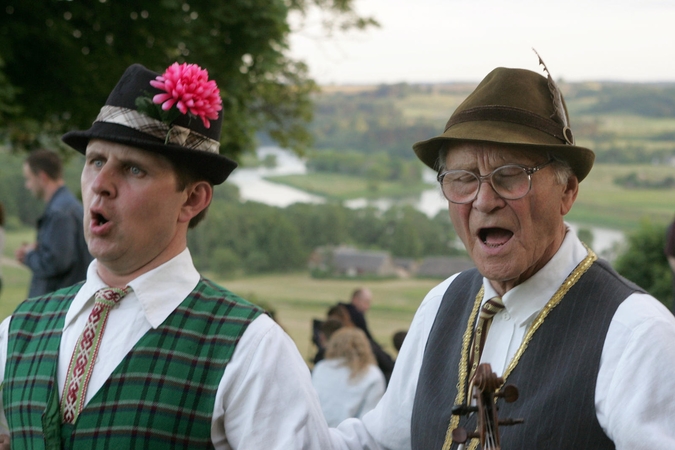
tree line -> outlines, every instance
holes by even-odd
[[[580,99],[586,97],[594,97],[595,101],[588,108],[588,112],[605,114],[610,113],[614,114],[623,113],[639,116],[658,118],[675,117],[675,86],[671,83],[649,83],[645,84],[619,83],[602,83],[599,89],[589,89],[582,86],[574,92],[574,99]]]
[[[197,267],[201,270],[214,272],[220,276],[235,276],[244,274],[306,270],[310,255],[317,247],[326,246],[350,245],[357,248],[389,251],[394,256],[418,259],[427,256],[462,254],[454,245],[455,236],[447,214],[442,212],[432,219],[410,206],[393,207],[383,212],[375,208],[351,209],[339,203],[313,204],[298,203],[284,208],[275,207],[254,202],[232,201],[236,195],[229,199],[219,198],[214,201],[203,224],[188,234],[188,243]],[[228,190],[237,189],[229,185]]]
[[[392,100],[407,95],[408,90],[395,89],[390,91],[383,86],[378,89],[352,94],[338,92],[318,95],[315,98],[315,107],[314,118],[309,127],[314,139],[314,150],[318,152],[332,150],[353,150],[368,154],[384,152],[391,157],[397,157],[410,160],[416,159],[410,147],[414,142],[434,136],[439,132],[440,124],[422,120],[410,120]]]

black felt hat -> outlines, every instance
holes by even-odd
[[[222,108],[218,113],[218,118],[210,121],[210,127],[206,127],[201,119],[187,114],[180,114],[169,125],[138,110],[137,98],[150,98],[163,92],[149,84],[160,75],[139,64],[134,64],[126,70],[106,101],[98,116],[90,128],[85,131],[72,131],[62,135],[62,141],[84,155],[90,139],[99,139],[123,144],[161,154],[180,165],[189,167],[193,172],[202,176],[214,184],[221,184],[237,166],[235,162],[219,153],[222,122]]]

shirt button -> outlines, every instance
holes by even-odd
[[[503,320],[506,321],[510,320],[511,316],[506,312],[504,312],[502,318],[503,316]]]

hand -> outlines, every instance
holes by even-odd
[[[0,435],[0,450],[10,450],[10,436],[5,434],[1,434],[3,435]]]
[[[36,249],[37,245],[35,243],[31,244],[23,243],[15,252],[15,256],[18,261],[25,264],[25,259],[27,254],[32,251]]]

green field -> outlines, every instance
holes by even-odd
[[[675,214],[675,189],[626,189],[614,183],[615,178],[634,172],[647,179],[659,180],[669,176],[675,176],[675,167],[669,166],[635,165],[620,165],[598,164],[593,168],[588,177],[580,184],[580,193],[574,206],[567,217],[570,221],[628,231],[635,230],[642,219],[647,218],[655,223],[665,223],[672,219]]]
[[[313,318],[324,318],[328,308],[339,301],[346,301],[353,290],[360,285],[368,286],[373,293],[373,301],[371,309],[367,314],[368,325],[377,341],[393,354],[392,336],[396,331],[408,329],[414,313],[427,292],[441,280],[405,279],[369,280],[363,283],[353,280],[312,279],[306,272],[297,274],[270,275],[223,281],[221,284],[245,298],[268,305],[276,310],[276,319],[294,340],[305,359],[310,359],[314,351],[311,341],[311,323]]]
[[[6,232],[6,236],[5,248],[2,257],[2,269],[3,287],[0,296],[0,319],[3,319],[12,313],[17,304],[27,295],[30,278],[30,272],[23,266],[14,260],[14,252],[22,243],[35,241],[35,232],[30,229],[24,229],[20,231]]]

